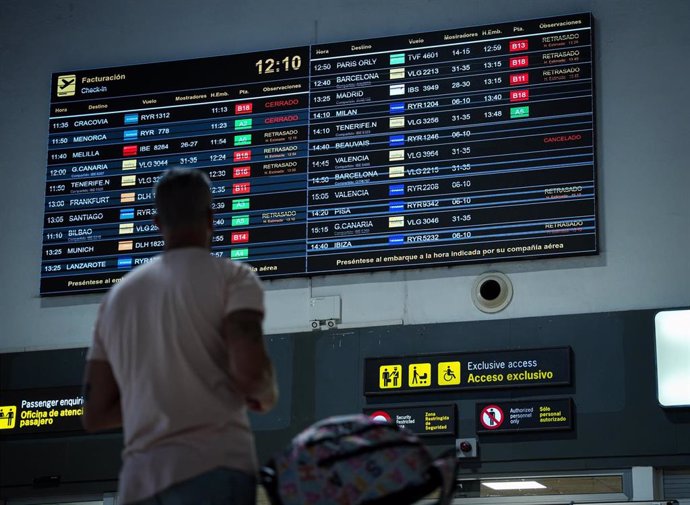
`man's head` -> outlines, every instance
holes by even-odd
[[[154,191],[157,211],[156,222],[162,231],[168,248],[183,245],[198,245],[201,234],[205,236],[205,243],[209,239],[212,226],[211,193],[211,184],[209,178],[202,172],[195,169],[173,168],[166,171],[156,185]],[[190,241],[194,243],[185,243]]]

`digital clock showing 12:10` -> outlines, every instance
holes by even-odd
[[[286,56],[280,59],[272,58],[263,58],[256,61],[255,66],[259,75],[282,72],[297,71],[301,69],[302,65],[302,58],[298,54],[293,56]]]

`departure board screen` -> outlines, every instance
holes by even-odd
[[[131,269],[152,260],[165,246],[154,221],[153,185],[167,168],[178,166],[202,169],[212,180],[214,220],[211,254],[249,263],[262,278],[271,278],[592,254],[597,252],[592,20],[589,13],[552,18],[199,59],[53,74],[52,79],[41,284],[41,295],[105,291]]]

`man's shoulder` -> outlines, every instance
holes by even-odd
[[[239,282],[244,282],[249,281],[253,283],[260,284],[260,282],[255,268],[248,264],[225,259],[227,263],[226,267],[230,273],[233,280],[237,280]]]
[[[149,261],[136,267],[120,279],[110,290],[109,294],[111,298],[119,296],[121,292],[133,293],[149,284],[152,275],[155,275],[158,265],[159,257],[154,257]]]
[[[254,275],[254,269],[249,265],[245,263],[239,262],[225,258],[213,258],[223,262],[225,267],[232,272],[239,274],[250,275]]]
[[[260,282],[253,268],[248,264],[234,261],[227,258],[217,257],[210,254],[187,256],[184,261],[180,262],[180,257],[176,258],[172,264],[167,264],[165,253],[137,267],[128,273],[115,285],[111,288],[108,297],[113,304],[117,300],[124,300],[129,304],[133,300],[139,299],[150,295],[152,291],[168,285],[172,282],[179,282],[179,277],[186,278],[193,275],[201,263],[207,265],[200,267],[205,274],[197,278],[204,278],[209,279],[209,274],[224,284],[245,287],[260,286]],[[175,273],[174,280],[171,276],[171,271]],[[186,274],[182,274],[182,270],[186,270]]]
[[[213,264],[215,268],[223,271],[226,275],[230,275],[231,277],[238,276],[242,277],[245,276],[251,276],[255,275],[254,270],[249,264],[232,260],[228,258],[219,257],[209,254],[205,260]]]

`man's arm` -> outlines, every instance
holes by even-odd
[[[278,398],[278,391],[272,364],[265,347],[262,328],[263,313],[255,310],[244,309],[232,312],[225,319],[223,325],[223,337],[228,346],[229,354],[229,370],[240,392],[245,396],[248,408],[258,412],[266,412],[272,409]]]
[[[85,401],[84,414],[82,418],[82,424],[86,431],[100,431],[118,428],[122,426],[122,418],[119,388],[113,374],[109,362],[101,360],[89,360],[87,362],[84,379],[84,397]]]

